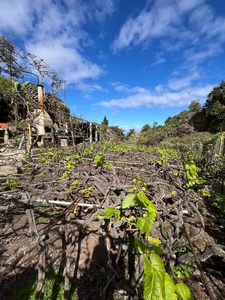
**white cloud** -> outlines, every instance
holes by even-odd
[[[177,1],[177,5],[178,11],[179,11],[183,13],[186,13],[190,11],[194,8],[199,7],[203,2],[204,4],[205,0],[187,0],[189,1],[183,0],[179,0]]]
[[[197,52],[195,48],[190,48],[185,50],[184,53],[185,62],[184,66],[186,63],[188,67],[190,67],[190,63],[193,65],[195,65],[199,64],[203,62],[207,59],[216,55],[217,55],[223,51],[220,45],[215,41],[216,42],[212,43],[211,42],[206,45],[203,45],[203,48]]]
[[[184,31],[184,28],[182,28],[183,14],[188,12],[196,6],[201,4],[202,0],[191,0],[193,1],[179,0],[174,1],[166,0],[156,0],[149,11],[149,6],[141,12],[136,18],[130,17],[125,23],[122,27],[118,36],[114,41],[112,47],[115,52],[123,49],[130,46],[132,44],[136,45],[145,43],[149,43],[154,38],[160,38],[165,37],[176,38],[180,39]]]
[[[146,49],[146,45],[151,45],[152,41],[156,39],[160,39],[160,43],[164,51],[179,51],[185,47],[189,48],[194,47],[193,51],[198,55],[198,52],[202,53],[204,47],[209,48],[208,46],[213,43],[220,47],[220,43],[225,41],[225,16],[216,16],[213,10],[209,6],[204,4],[206,0],[154,0],[149,4],[135,17],[132,16],[128,18],[121,28],[119,33],[112,45],[112,51],[117,52],[130,47],[139,45],[145,49]],[[211,55],[215,55],[219,52],[215,51]]]
[[[77,89],[84,91],[82,92],[87,92],[102,91],[107,92],[108,90],[104,88],[97,84],[89,84],[82,82],[80,82],[76,84],[76,88],[79,88]]]
[[[196,80],[200,78],[200,75],[198,71],[196,70],[197,71],[192,71],[191,74],[188,75],[184,77],[180,78],[173,78],[169,80],[168,85],[170,89],[175,90],[180,90],[184,88],[190,87],[192,82],[192,81]]]
[[[109,0],[94,0],[94,1],[96,4],[95,15],[98,20],[101,21],[105,19],[107,15],[112,15],[112,13],[116,10],[115,3],[117,1]]]
[[[156,65],[162,64],[167,61],[166,60],[165,58],[161,58],[159,59],[155,62],[155,66]]]
[[[106,108],[127,108],[150,107],[154,106],[163,107],[180,107],[188,104],[192,101],[197,99],[204,100],[212,89],[214,85],[209,85],[202,87],[198,86],[187,88],[177,92],[173,92],[161,86],[157,86],[153,92],[144,88],[138,87],[131,88],[129,91],[130,95],[126,97],[118,99],[111,99],[113,100],[99,102],[98,105],[102,106]]]
[[[130,129],[134,129],[136,131],[134,132],[139,132],[141,130],[142,126],[120,126],[121,129],[125,131],[124,132],[125,134],[129,132]]]
[[[49,39],[47,43],[43,44],[42,42],[35,43],[37,44],[30,43],[26,45],[28,52],[35,53],[40,57],[45,59],[45,60],[50,66],[55,68],[68,83],[81,83],[79,82],[88,78],[97,78],[104,73],[103,69],[96,64],[92,63],[93,62],[87,60],[83,57],[81,55],[75,48],[64,46],[59,40]]]
[[[97,79],[105,73],[103,68],[84,56],[83,48],[93,46],[95,42],[86,31],[84,31],[82,26],[88,22],[91,23],[102,22],[106,17],[112,15],[116,8],[115,1],[109,0],[88,0],[84,2],[80,0],[63,0],[63,2],[51,0],[40,0],[32,6],[30,0],[16,1],[18,0],[2,0],[0,12],[0,34],[12,34],[14,38],[19,37],[24,42],[25,50],[36,55],[41,58],[54,69],[69,83],[77,83],[80,88],[88,88],[82,82],[87,79]]]

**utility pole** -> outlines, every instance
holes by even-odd
[[[45,94],[44,79],[44,63],[43,65],[44,60],[42,59],[40,60],[41,74],[42,79],[43,93],[43,103],[45,100]]]

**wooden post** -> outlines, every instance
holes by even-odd
[[[90,123],[90,143],[92,143],[92,123]]]
[[[72,139],[73,149],[74,153],[76,149],[75,144],[75,140],[74,138],[73,127],[71,115],[69,118],[70,122],[71,133]]]
[[[95,142],[99,141],[98,140],[98,132],[97,128],[98,129],[96,125],[95,127],[96,131],[95,129]]]

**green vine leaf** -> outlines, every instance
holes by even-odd
[[[150,258],[144,255],[144,272],[145,276],[144,283],[144,299],[147,300],[164,300],[165,298],[165,269],[162,261],[160,257],[160,256],[155,253],[151,253]]]
[[[178,295],[178,299],[181,300],[194,300],[194,298],[189,288],[188,287],[188,286],[181,282],[176,285],[176,294]]]
[[[98,215],[98,219],[101,220],[105,219],[106,216],[104,212],[99,212]]]
[[[175,293],[176,287],[171,277],[166,273],[165,276],[165,300],[176,300],[178,299],[176,294]]]
[[[72,172],[71,174],[71,171],[65,171],[60,178],[63,179],[71,176]]]
[[[150,218],[144,217],[140,217],[137,221],[137,225],[136,223],[137,226],[140,230],[141,234],[145,234],[144,233],[150,234],[153,222]]]
[[[109,219],[113,217],[114,217],[117,222],[120,218],[120,210],[114,208],[108,207],[107,206],[104,210],[106,211],[102,212],[99,212],[98,214],[98,218],[101,220],[107,218],[105,219]]]
[[[130,207],[135,205],[135,195],[133,194],[128,194],[128,196],[127,194],[123,200],[122,204],[122,208],[124,209],[126,208],[130,208]]]
[[[140,191],[137,195],[137,197],[142,204],[143,204],[146,209],[147,207],[148,212],[150,215],[151,220],[154,221],[156,217],[157,211],[156,207],[155,206],[147,197],[144,192],[145,191]]]
[[[141,255],[149,253],[149,249],[139,238],[135,238],[134,241],[134,245],[137,250],[138,250]]]

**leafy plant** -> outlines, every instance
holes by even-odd
[[[199,178],[198,173],[199,169],[193,161],[190,162],[185,164],[184,169],[185,167],[186,174],[188,181],[186,185],[186,187],[190,187],[195,185],[196,184],[200,184],[204,183],[204,180]]]
[[[67,162],[65,167],[68,169],[75,169],[76,167],[76,165],[72,162]]]
[[[95,187],[93,186],[91,186],[86,189],[81,190],[81,194],[86,196],[90,196],[92,189],[93,191]]]
[[[108,168],[112,168],[112,164],[108,162],[107,161],[105,155],[101,154],[103,155],[97,155],[94,157],[94,161],[97,165],[97,167],[101,167],[101,168],[105,166]]]
[[[72,172],[70,171],[65,171],[60,178],[63,179],[71,176],[72,174]]]
[[[64,298],[64,280],[63,276],[52,267],[51,267],[46,274],[45,283],[45,290],[43,298],[43,300],[47,300],[52,299],[59,300]],[[33,276],[30,280],[26,281],[26,283],[21,286],[17,289],[15,291],[11,297],[10,299],[13,300],[17,300],[26,299],[33,300],[37,299],[36,296],[37,281]],[[73,294],[70,299],[73,300],[77,300],[79,296],[78,295],[78,291],[77,293],[79,283],[77,283]],[[72,281],[71,284],[72,286]]]
[[[173,270],[173,271],[177,277],[178,278],[180,279],[184,277],[190,278],[192,276],[193,272],[193,261],[188,261],[187,264],[187,266],[185,267],[179,265],[174,267]]]
[[[17,181],[12,179],[7,179],[6,182],[5,182],[1,185],[6,188],[12,190],[10,189],[18,188],[19,185]]]
[[[102,218],[111,219],[117,221],[122,221],[128,228],[132,227],[133,231],[139,230],[141,237],[134,237],[134,246],[143,257],[144,269],[144,278],[143,283],[144,295],[144,299],[149,300],[159,300],[157,299],[165,300],[169,299],[190,300],[194,299],[192,294],[188,287],[184,284],[175,282],[166,272],[163,262],[160,256],[162,249],[161,240],[151,236],[151,228],[156,218],[157,210],[155,206],[148,198],[145,193],[146,188],[143,180],[137,175],[133,180],[133,186],[130,193],[126,195],[122,203],[122,208],[121,210],[114,208],[105,208],[105,211],[98,214],[99,219],[104,219]],[[123,212],[129,209],[133,212],[138,211],[138,214],[131,214],[128,218]]]
[[[70,185],[70,189],[73,189],[79,186],[80,184],[79,180],[77,180],[73,181]]]

